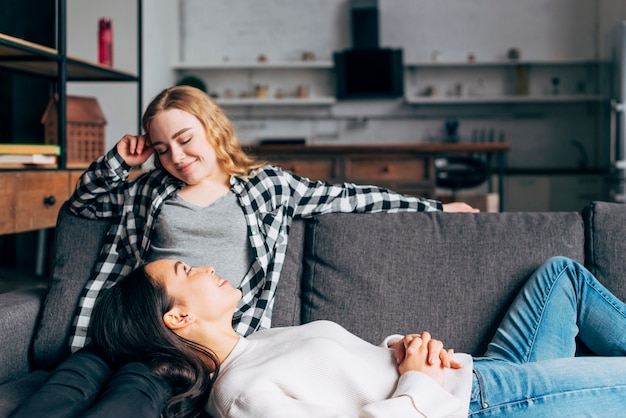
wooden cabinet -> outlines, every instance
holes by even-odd
[[[303,177],[313,180],[322,180],[332,183],[351,182],[364,185],[376,185],[404,193],[434,198],[436,185],[436,170],[434,162],[437,156],[452,154],[501,154],[509,150],[510,143],[486,143],[484,144],[426,144],[379,146],[322,146],[276,145],[249,146],[244,149],[251,154]]]
[[[15,171],[0,172],[0,211],[2,215],[0,219],[0,234],[15,233],[53,227],[55,223],[59,209],[63,202],[69,198],[70,192],[70,171],[41,171]]]

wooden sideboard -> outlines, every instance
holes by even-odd
[[[49,228],[55,225],[59,209],[63,202],[68,199],[81,172],[82,171],[58,170],[14,170],[16,171],[0,171],[0,234],[9,234]]]
[[[248,153],[293,172],[298,175],[315,180],[322,180],[334,183],[348,182],[375,185],[412,195],[435,197],[436,175],[435,158],[448,155],[483,155],[492,171],[501,175],[504,165],[504,155],[511,147],[509,143],[440,143],[430,144],[375,146],[317,146],[295,145],[259,145],[243,147]],[[498,192],[502,192],[500,180]]]

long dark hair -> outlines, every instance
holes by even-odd
[[[92,314],[91,343],[96,351],[114,368],[130,362],[143,362],[157,375],[171,382],[174,395],[166,404],[162,413],[162,417],[196,417],[200,415],[208,400],[210,391],[219,371],[219,362],[216,355],[209,349],[177,335],[163,324],[163,315],[173,307],[174,302],[163,286],[147,274],[144,266],[140,266],[112,287],[102,292],[96,303]]]

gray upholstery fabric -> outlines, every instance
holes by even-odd
[[[40,368],[53,368],[69,355],[68,342],[69,333],[80,293],[88,279],[100,249],[103,237],[110,224],[106,221],[98,220],[89,220],[71,215],[65,203],[59,212],[55,237],[55,249],[49,291],[42,311],[40,323],[34,340],[33,351],[35,365]]]
[[[583,218],[585,222],[585,265],[606,287],[623,300],[626,300],[626,205],[617,203],[594,202],[583,209]]]
[[[272,317],[272,326],[277,327],[297,325],[300,324],[301,312],[300,294],[301,286],[302,266],[304,241],[305,221],[302,220],[292,221],[289,237],[288,247],[280,278],[278,285]]]
[[[307,226],[302,304],[303,323],[318,319],[334,320],[361,337],[377,345],[388,334],[428,331],[458,351],[481,354],[514,296],[530,274],[550,256],[563,255],[583,262],[583,221],[578,213],[503,213],[499,214],[401,213],[397,214],[336,214],[320,216]]]
[[[2,322],[2,342],[0,346],[0,385],[30,371],[29,355],[32,338],[37,322],[44,295],[45,289],[37,289],[26,289],[13,291],[8,293],[0,294],[0,318]]]
[[[8,417],[10,413],[14,411],[18,406],[37,390],[41,387],[51,372],[43,370],[37,370],[10,382],[0,386],[0,417]]]

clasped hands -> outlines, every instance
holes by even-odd
[[[399,372],[403,374],[409,371],[417,371],[425,374],[432,378],[440,384],[443,384],[444,374],[446,368],[460,369],[463,365],[453,359],[454,350],[450,349],[445,349],[442,342],[432,338],[428,332],[424,332],[420,334],[410,334],[406,335],[401,339],[389,344],[389,348],[393,349]]]

